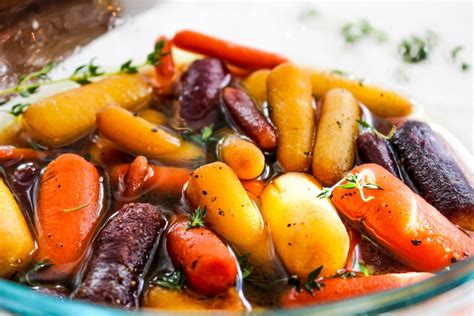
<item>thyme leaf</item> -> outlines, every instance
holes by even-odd
[[[314,290],[321,290],[321,288],[325,285],[319,281],[318,280],[320,274],[323,268],[323,266],[321,265],[312,271],[308,274],[307,279],[303,284],[301,284],[301,280],[295,275],[291,275],[288,279],[288,284],[291,286],[295,287],[295,289],[299,292],[303,291],[303,289],[305,290],[312,295],[314,295]]]
[[[364,19],[354,23],[347,23],[342,26],[341,32],[347,44],[353,44],[365,38],[371,37],[375,39],[379,42],[384,42],[388,40],[388,36],[386,32],[380,30],[373,27],[368,20]]]
[[[169,289],[176,290],[180,292],[181,292],[183,287],[184,287],[185,281],[185,277],[181,267],[180,269],[170,273],[168,273],[163,276],[152,281],[153,284],[156,284]]]
[[[451,52],[451,57],[454,63],[459,64],[458,62],[459,60],[459,55],[464,48],[463,46],[456,46]],[[464,61],[463,60],[460,64],[460,68],[462,71],[466,71],[470,69],[470,64]]]
[[[408,38],[402,40],[399,45],[399,52],[402,57],[403,61],[407,63],[417,63],[427,59],[431,51],[434,47],[437,41],[438,36],[434,32],[428,31],[425,36],[418,36],[414,35]]]

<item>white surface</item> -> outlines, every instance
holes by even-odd
[[[429,118],[446,127],[473,153],[473,70],[464,73],[450,60],[450,50],[459,45],[465,46],[460,56],[472,65],[472,28],[473,6],[471,2],[361,2],[357,1],[345,2],[251,2],[205,1],[195,2],[139,0],[122,0],[124,16],[123,24],[112,31],[96,40],[64,62],[54,75],[68,74],[78,66],[95,57],[100,65],[116,66],[131,58],[137,61],[143,60],[152,47],[154,39],[160,34],[172,35],[178,30],[186,28],[197,30],[234,41],[284,54],[299,64],[313,66],[325,69],[339,69],[402,92],[412,97],[422,106]],[[423,35],[427,29],[439,33],[439,41],[427,61],[412,65],[404,64],[397,52],[398,44],[402,38],[415,34]],[[387,32],[390,38],[387,43],[379,43],[369,38],[352,45],[346,45],[339,30],[347,22],[356,21],[366,17],[375,27]],[[409,83],[397,80],[396,72],[400,69],[409,76]],[[317,10],[317,16],[301,17],[309,10]]]

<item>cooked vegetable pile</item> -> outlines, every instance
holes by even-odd
[[[68,298],[129,309],[144,308],[182,310],[237,310],[288,308],[325,303],[397,288],[421,281],[457,262],[468,259],[474,253],[474,190],[470,176],[452,149],[426,122],[411,120],[412,102],[400,94],[334,74],[300,67],[281,56],[235,44],[191,31],[180,31],[171,39],[161,36],[144,64],[136,66],[130,59],[115,73],[105,74],[93,63],[79,67],[69,79],[80,86],[29,104],[19,103],[11,114],[20,116],[0,133],[0,276],[61,299]],[[8,91],[30,95],[51,82],[48,76],[52,64],[24,79]],[[182,62],[173,57],[181,49],[195,54],[192,61]]]

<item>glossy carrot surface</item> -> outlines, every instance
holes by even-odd
[[[330,278],[320,281],[323,285],[320,290],[314,290],[314,295],[306,291],[300,292],[293,288],[283,293],[280,302],[283,307],[300,307],[306,305],[326,303],[363,295],[367,295],[386,290],[398,288],[421,281],[433,276],[433,274],[427,273],[401,273],[399,274],[392,274],[368,276],[366,277],[363,276],[351,278]]]
[[[416,270],[432,272],[440,270],[454,262],[464,259],[473,254],[474,242],[439,212],[419,196],[410,190],[402,181],[380,166],[375,164],[365,164],[352,169],[351,174],[363,174],[364,182],[376,184],[383,189],[378,190],[372,189],[364,189],[364,195],[374,197],[369,201],[363,201],[359,192],[355,189],[336,188],[333,193],[332,201],[338,210],[354,223],[360,224],[368,234],[398,257],[403,262]]]
[[[37,255],[38,260],[47,260],[54,265],[51,269],[60,277],[67,276],[75,272],[78,263],[83,256],[96,227],[101,209],[100,184],[99,174],[95,166],[78,155],[72,154],[63,154],[50,163],[45,170],[40,182],[37,212],[38,236],[39,251]]]
[[[168,234],[167,241],[167,246],[168,252],[175,266],[182,267],[185,275],[187,284],[202,294],[210,296],[221,294],[228,290],[235,282],[237,274],[236,260],[221,240],[211,231],[204,227],[200,227],[188,228],[188,220],[181,220],[172,226]]]
[[[248,69],[253,69],[272,68],[284,62],[288,61],[285,57],[272,53],[244,46],[213,37],[197,32],[189,30],[184,30],[176,33],[173,39],[173,44],[179,48],[200,54],[221,59],[235,66]]]

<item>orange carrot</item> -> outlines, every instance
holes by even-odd
[[[148,164],[146,157],[142,156],[137,156],[133,162],[130,165],[125,175],[124,180],[124,195],[130,197],[136,196],[143,187],[146,182],[153,172],[151,168]]]
[[[160,61],[156,67],[156,72],[161,76],[169,78],[172,78],[175,72],[174,62],[173,59],[172,52],[171,47],[172,49],[172,43],[167,37],[162,35],[158,37],[157,42],[163,41],[164,45],[162,51],[163,56]]]
[[[228,63],[226,63],[226,67],[232,76],[237,77],[245,77],[249,76],[252,72],[252,70],[247,69],[238,67]]]
[[[93,165],[78,155],[68,153],[60,156],[48,165],[41,179],[38,201],[37,214],[38,244],[39,250],[37,256],[38,261],[48,259],[54,266],[44,272],[53,272],[54,278],[63,278],[74,274],[98,223],[99,213],[101,207],[99,173]]]
[[[413,273],[388,274],[363,277],[346,278],[328,278],[320,281],[323,285],[320,290],[314,290],[314,295],[306,291],[300,292],[293,288],[283,293],[280,299],[281,306],[292,308],[306,305],[326,303],[358,296],[371,294],[382,291],[398,288],[424,280],[434,275],[427,273]]]
[[[179,48],[196,53],[218,58],[231,64],[238,67],[254,70],[254,69],[271,68],[288,61],[288,59],[282,56],[272,53],[244,46],[226,41],[200,33],[188,30],[184,30],[175,34],[172,44]]]
[[[403,182],[379,165],[373,164],[367,164],[356,167],[350,172],[354,175],[359,174],[365,183],[374,183],[383,189],[363,189],[364,195],[373,197],[368,201],[364,201],[358,189],[346,189],[339,187],[334,190],[332,196],[332,201],[339,211],[354,223],[360,223],[365,231],[373,238],[399,258],[402,262],[419,271],[426,271],[431,272],[439,270],[454,262],[467,258],[474,253],[474,242],[432,206],[419,196],[410,190]]]
[[[263,190],[265,186],[265,182],[263,180],[253,179],[254,180],[250,180],[244,181],[246,180],[241,180],[241,182],[243,186],[247,192],[253,194],[258,199]]]
[[[47,157],[46,153],[29,148],[18,148],[11,146],[0,146],[0,161],[13,160],[18,161],[24,159],[43,159]]]
[[[175,195],[181,194],[182,189],[188,178],[191,170],[185,168],[158,166],[150,164],[144,156],[137,156],[131,164],[123,164],[115,166],[110,170],[110,175],[113,184],[121,194],[121,196],[126,200],[134,199],[150,191],[153,191]]]
[[[221,240],[211,231],[204,227],[198,227],[188,228],[188,220],[179,220],[170,230],[167,236],[167,248],[174,265],[177,267],[181,266],[185,275],[187,284],[200,293],[204,295],[213,296],[223,293],[235,283],[237,272],[236,260]]]

